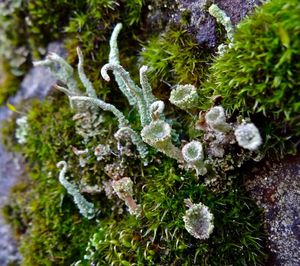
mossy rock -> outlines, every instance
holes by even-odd
[[[77,185],[83,181],[87,184],[101,186],[110,179],[104,173],[105,163],[98,162],[92,152],[84,168],[80,164],[71,147],[93,149],[100,142],[106,141],[115,145],[113,134],[116,129],[116,121],[109,115],[105,116],[102,135],[94,137],[86,146],[81,137],[75,134],[76,129],[67,100],[60,94],[56,93],[43,102],[34,102],[31,109],[28,113],[29,131],[27,142],[21,149],[28,162],[29,178],[12,191],[12,202],[5,209],[9,222],[14,225],[17,234],[20,235],[21,248],[24,258],[23,265],[64,265],[78,261],[78,265],[113,265],[263,265],[265,259],[261,212],[247,196],[244,190],[242,177],[235,172],[230,172],[233,176],[231,187],[217,193],[212,191],[193,175],[178,167],[175,162],[150,148],[149,163],[146,167],[138,157],[125,157],[126,175],[133,179],[135,200],[142,206],[142,216],[137,218],[129,214],[122,201],[115,196],[109,198],[103,191],[97,195],[84,195],[97,207],[96,219],[89,221],[79,215],[78,210],[57,179],[59,172],[55,164],[63,159],[67,160],[70,166],[67,175]],[[182,28],[172,27],[161,37],[154,36],[141,56],[143,61],[152,67],[154,84],[161,78],[175,84],[179,82],[193,83],[197,86],[204,82],[204,90],[199,90],[206,100],[213,94],[212,87],[217,74],[212,73],[211,80],[205,83],[206,72],[208,63],[211,59],[210,52],[200,50],[193,37]],[[101,12],[95,8],[93,2],[89,2],[84,10],[91,13],[77,12],[66,28],[71,37],[68,41],[70,61],[75,64],[75,46],[80,45],[86,58],[87,74],[95,86],[98,95],[111,103],[118,104],[134,125],[138,119],[137,113],[129,111],[128,104],[119,95],[114,86],[104,86],[99,79],[99,65],[107,61],[108,45],[104,44],[113,25],[118,19],[123,18],[118,11],[112,13],[110,5],[116,5],[115,1],[99,1],[103,4]],[[183,216],[186,210],[184,200],[189,198],[196,203],[201,202],[210,208],[215,218],[215,229],[208,241],[196,240],[184,228]],[[137,70],[136,49],[130,45],[138,39],[134,34],[148,32],[140,27],[141,1],[132,1],[121,4],[128,12],[133,9],[135,20],[128,18],[128,24],[137,25],[132,32],[126,26],[121,41],[121,54],[129,55],[128,59],[121,58],[122,65],[131,72],[134,68],[136,78]],[[190,116],[175,110],[172,114],[175,129],[180,128],[180,137],[188,136],[191,128],[188,118],[186,127],[179,123],[179,118]],[[222,60],[236,48],[232,48],[212,66],[212,70],[224,63],[225,69],[229,67]],[[156,95],[166,97],[165,87],[155,86]],[[231,111],[239,110],[229,104],[223,91],[224,105]],[[118,156],[112,153],[109,163],[116,161]],[[202,104],[205,109],[210,105],[209,101]],[[100,25],[103,31],[97,36]],[[241,109],[241,113],[247,113],[247,109]],[[6,131],[13,134],[10,126]],[[138,3],[130,9],[132,3]]]
[[[274,147],[276,151],[285,152],[295,152],[294,147],[290,146],[292,140],[296,141],[300,134],[300,122],[299,118],[300,102],[300,5],[297,0],[286,1],[277,0],[272,1],[257,9],[255,13],[238,25],[231,48],[226,51],[224,55],[217,57],[210,70],[208,81],[204,83],[200,93],[203,98],[202,108],[206,109],[212,103],[208,98],[220,95],[222,99],[221,103],[226,110],[233,113],[251,116],[255,122],[263,131],[266,151]]]

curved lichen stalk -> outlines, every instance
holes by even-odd
[[[73,184],[68,181],[65,177],[65,175],[67,171],[67,163],[64,161],[60,161],[57,165],[58,168],[62,168],[59,174],[59,182],[64,186],[68,193],[69,194],[73,196],[74,202],[77,206],[81,214],[88,219],[92,219],[95,215],[95,211],[94,204],[90,202],[87,201],[80,193],[77,187]]]
[[[74,96],[70,98],[73,101],[83,101],[88,103],[92,105],[93,106],[97,106],[103,110],[112,112],[117,118],[118,120],[119,128],[125,127],[128,126],[129,122],[128,121],[125,117],[122,112],[117,109],[114,105],[107,103],[99,99],[91,98],[93,97],[81,96]]]
[[[81,93],[78,88],[77,85],[76,81],[74,77],[74,71],[72,67],[61,57],[55,53],[49,53],[46,58],[45,60],[33,62],[34,67],[35,66],[44,66],[48,67],[53,75],[59,80],[66,84],[70,92],[75,95],[81,95]]]
[[[86,90],[87,96],[94,98],[97,98],[97,96],[92,84],[85,74],[83,65],[84,61],[83,55],[81,50],[78,46],[77,48],[78,62],[78,71],[79,77]]]
[[[115,27],[112,33],[110,40],[110,48],[109,59],[109,63],[114,64],[120,65],[119,55],[119,51],[117,41],[118,36],[122,28],[122,24],[118,23]],[[119,88],[126,97],[128,100],[130,105],[134,105],[136,104],[136,100],[122,79],[114,69],[113,72],[115,79],[119,87]]]
[[[110,42],[110,46],[109,63],[103,66],[101,70],[101,75],[106,81],[110,81],[110,77],[107,73],[108,70],[112,70],[119,88],[126,97],[131,105],[136,105],[139,113],[142,126],[149,124],[151,120],[149,112],[150,105],[157,100],[152,93],[152,90],[146,74],[147,70],[147,66],[142,66],[140,69],[140,78],[141,88],[135,84],[135,83],[131,78],[129,73],[120,65],[118,45],[117,44],[117,38],[119,33],[122,28],[122,24],[118,23],[114,29],[111,36]]]
[[[118,140],[120,140],[122,137],[124,133],[129,135],[133,144],[136,145],[138,151],[142,159],[146,157],[148,153],[148,149],[146,145],[144,143],[142,139],[139,134],[129,127],[121,127],[114,135],[114,137]]]
[[[140,120],[143,127],[144,126],[150,123],[150,120],[149,109],[144,98],[143,91],[135,84],[131,78],[129,73],[120,65],[109,63],[103,66],[101,70],[101,74],[104,79],[109,82],[110,78],[108,74],[108,70],[112,70],[114,74],[114,75],[118,75],[118,77],[122,79],[127,88],[131,93],[130,97],[135,97],[135,98],[137,102],[138,111],[140,116]]]
[[[156,97],[153,95],[152,90],[150,83],[146,74],[148,70],[148,67],[145,65],[143,65],[140,69],[140,81],[144,96],[144,98],[149,109],[150,105],[156,101],[157,101]]]
[[[160,100],[153,102],[150,106],[150,114],[152,121],[155,121],[160,119],[164,116],[163,113],[165,106],[164,102]]]

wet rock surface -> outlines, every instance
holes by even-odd
[[[49,92],[53,85],[55,84],[56,80],[45,67],[33,67],[24,78],[16,95],[8,100],[9,103],[15,105],[23,100],[26,100],[37,96],[40,99],[44,98]],[[24,170],[22,156],[5,151],[4,147],[0,143],[0,209],[7,201],[10,188],[18,181],[18,179],[22,174]],[[20,260],[20,256],[17,251],[16,244],[13,238],[12,238],[9,226],[5,223],[2,217],[0,215],[0,265],[4,266],[11,262]],[[66,55],[61,43],[55,42],[49,45],[47,50],[53,52],[57,53],[63,56]],[[6,106],[0,106],[0,129],[2,126],[2,120],[9,118],[12,113]]]
[[[294,157],[288,157],[279,162],[269,162],[256,168],[252,172],[252,177],[246,184],[251,196],[257,203],[259,207],[263,208],[265,215],[266,229],[268,237],[268,246],[272,254],[268,265],[300,266],[300,154]]]

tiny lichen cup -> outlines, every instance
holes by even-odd
[[[196,171],[197,176],[201,175],[205,175],[207,173],[207,169],[205,168],[203,160],[204,158],[204,154],[202,144],[198,141],[191,141],[191,142],[185,145],[182,149],[182,154],[184,159],[187,163],[189,168],[194,168]]]
[[[216,106],[212,108],[206,113],[205,118],[206,123],[215,131],[226,133],[231,130],[231,126],[226,122],[226,119],[225,112],[222,106]]]
[[[195,86],[188,84],[186,85],[178,85],[171,91],[170,98],[169,97],[170,102],[181,109],[186,110],[191,109],[195,107],[197,103],[199,98]]]
[[[249,123],[245,124],[245,123],[240,125],[235,129],[234,134],[238,143],[242,148],[247,149],[253,151],[257,150],[262,143],[262,139],[260,135],[259,131],[256,126],[252,123]]]
[[[171,137],[171,127],[169,124],[162,120],[155,120],[157,121],[153,121],[148,125],[143,128],[141,132],[142,139],[149,145],[154,147],[168,156],[177,160],[181,161],[182,157],[179,149],[172,144]]]

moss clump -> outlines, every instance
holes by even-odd
[[[150,39],[149,43],[144,46],[144,49],[141,53],[141,59],[142,63],[148,65],[150,68],[150,73],[149,75],[152,80],[153,86],[155,88],[160,88],[162,85],[161,79],[167,82],[172,82],[175,84],[181,83],[182,84],[192,84],[196,86],[202,81],[205,76],[207,64],[210,60],[210,52],[199,45],[191,34],[186,31],[183,27],[172,26],[162,35],[156,36]]]
[[[263,240],[261,229],[261,214],[250,200],[245,196],[245,192],[240,188],[240,184],[235,184],[233,190],[217,195],[211,192],[202,184],[189,174],[176,175],[177,170],[171,161],[165,159],[160,164],[148,167],[143,170],[144,177],[138,176],[136,182],[137,200],[142,206],[143,217],[138,219],[131,216],[124,216],[120,219],[111,219],[102,221],[100,227],[89,242],[86,255],[79,265],[89,265],[95,263],[106,265],[114,264],[119,265],[263,265],[265,256],[262,252],[261,247]],[[208,241],[201,241],[193,237],[185,230],[183,218],[186,210],[184,200],[189,198],[196,202],[200,200],[211,209],[215,219],[215,229]]]
[[[203,102],[202,106],[205,110],[211,103],[204,98],[219,95],[223,97],[222,104],[226,110],[232,112],[236,111],[242,114],[253,116],[257,125],[264,130],[265,149],[275,148],[281,150],[289,151],[288,144],[292,137],[300,136],[300,122],[299,117],[300,103],[300,21],[300,5],[298,0],[287,1],[280,0],[267,3],[250,17],[244,20],[237,28],[232,47],[222,56],[216,59],[212,66],[208,81],[204,83],[201,92]]]
[[[177,168],[174,161],[165,157],[160,157],[156,154],[151,165],[145,166],[130,157],[125,158],[125,176],[130,176],[134,183],[134,196],[137,203],[141,204],[142,216],[138,218],[129,215],[123,203],[114,194],[109,198],[102,192],[98,194],[84,194],[88,199],[96,205],[98,221],[89,221],[80,216],[76,207],[58,180],[58,170],[55,165],[63,157],[68,160],[71,166],[67,175],[78,184],[84,183],[99,186],[110,179],[104,176],[104,165],[110,162],[96,161],[96,157],[90,156],[85,167],[79,167],[78,158],[73,154],[72,147],[83,147],[82,139],[75,135],[75,122],[71,120],[72,113],[69,108],[66,97],[57,94],[41,103],[35,102],[28,114],[29,129],[27,143],[21,148],[29,163],[29,179],[13,189],[11,198],[12,202],[6,208],[10,223],[14,225],[17,233],[20,237],[21,252],[24,258],[23,265],[65,265],[81,260],[81,266],[96,263],[107,265],[114,263],[118,265],[228,265],[262,265],[265,257],[261,250],[262,243],[261,216],[255,205],[247,198],[237,178],[231,190],[217,194],[211,191],[192,175]],[[202,202],[211,209],[215,219],[215,228],[209,240],[205,242],[195,239],[185,230],[183,218],[186,210],[184,200],[189,198],[194,202]],[[112,134],[116,129],[109,118],[103,126],[106,143],[110,143]],[[100,135],[92,139],[85,147],[94,148],[104,136]]]

